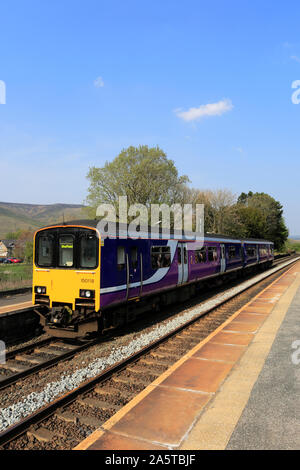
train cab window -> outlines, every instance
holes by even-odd
[[[37,247],[37,265],[43,267],[48,267],[53,266],[53,257],[54,239],[52,235],[42,236],[44,235],[40,235],[38,236]]]
[[[122,246],[118,246],[117,249],[117,267],[118,271],[125,269],[125,248]]]
[[[74,263],[74,237],[71,235],[64,235],[59,237],[59,266],[62,267],[72,267]]]
[[[217,248],[215,247],[208,247],[208,261],[217,261],[218,256],[217,253]]]
[[[96,236],[92,235],[87,235],[89,236],[82,236],[80,240],[80,267],[83,268],[96,268],[97,266],[97,252],[98,242],[97,244],[98,239]]]
[[[195,253],[195,261],[197,264],[200,263],[205,263],[207,259],[206,250],[206,248],[204,247],[199,250],[196,250]]]
[[[132,247],[130,251],[131,261],[131,265],[133,269],[136,269],[138,265],[138,252],[137,247]]]
[[[151,249],[151,263],[152,269],[157,269],[161,268],[168,267],[171,265],[171,251],[170,247],[166,246],[152,246]]]

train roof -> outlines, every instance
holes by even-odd
[[[265,243],[269,243],[273,244],[273,242],[268,240],[263,239],[247,238],[235,238],[231,236],[221,234],[209,233],[205,233],[204,236],[205,240],[210,241],[220,241],[237,243],[238,242]],[[100,220],[94,219],[83,219],[81,220],[75,220],[60,222],[46,226],[42,227],[38,231],[43,229],[66,226],[80,227],[84,227],[96,229]],[[189,240],[192,235],[196,235],[192,232],[186,232],[184,237],[175,236],[179,234],[182,235],[181,232],[176,232],[176,230],[171,230],[167,232],[160,228],[159,236],[161,236],[157,238],[163,238],[164,233],[170,234],[171,239]],[[127,231],[129,224],[125,224],[116,222],[117,233]],[[157,227],[148,226],[148,232],[146,232],[148,236],[154,229],[157,230]]]

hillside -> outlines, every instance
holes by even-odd
[[[43,226],[62,221],[73,220],[85,218],[88,218],[83,209],[83,205],[61,204],[41,205],[12,203],[0,202],[0,239],[5,237],[8,232],[14,232],[20,229],[29,229],[34,230]]]

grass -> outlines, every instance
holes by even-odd
[[[300,251],[300,240],[298,240],[288,239],[285,246],[287,251],[295,251],[299,253]]]
[[[0,291],[3,291],[23,287],[31,287],[32,279],[32,264],[25,264],[0,264]]]

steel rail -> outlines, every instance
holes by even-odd
[[[56,410],[69,404],[75,400],[78,396],[87,392],[94,388],[98,384],[103,382],[133,363],[153,349],[157,347],[200,319],[203,316],[231,301],[244,292],[258,284],[265,281],[270,276],[276,274],[283,269],[288,268],[300,258],[297,258],[288,265],[278,269],[275,273],[271,273],[263,279],[260,279],[250,285],[222,300],[214,306],[209,307],[198,315],[179,326],[175,329],[150,343],[134,354],[106,369],[95,377],[89,379],[73,390],[58,398],[43,407],[24,419],[0,433],[0,445],[2,446],[19,437],[32,426],[41,422],[52,415]]]

